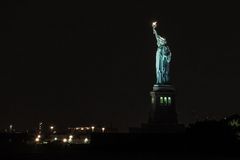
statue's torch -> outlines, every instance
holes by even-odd
[[[152,23],[152,27],[155,28],[157,27],[157,21],[156,21]]]

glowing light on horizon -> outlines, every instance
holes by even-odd
[[[39,142],[40,140],[41,139],[37,138],[36,137],[35,142]]]
[[[89,143],[89,139],[87,138],[85,138],[84,141],[85,144]]]
[[[105,127],[102,127],[102,132],[106,131],[105,130]]]

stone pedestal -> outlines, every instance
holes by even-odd
[[[148,122],[141,125],[141,128],[130,128],[131,133],[132,132],[136,132],[153,133],[155,132],[160,133],[175,133],[184,132],[184,125],[178,124],[176,109],[176,93],[174,87],[171,85],[155,85],[154,84],[153,89],[150,93],[151,99],[151,110],[150,110]]]
[[[149,116],[149,122],[147,123],[168,124],[177,124],[177,116],[176,109],[175,90],[173,86],[171,85],[154,85],[153,87],[153,91],[150,92],[151,98],[151,110]]]

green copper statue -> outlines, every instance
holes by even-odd
[[[171,60],[171,52],[168,46],[167,47],[167,43],[166,39],[157,34],[157,32],[155,29],[157,26],[157,22],[152,22],[153,32],[155,36],[157,41],[157,45],[158,47],[156,53],[156,84],[159,85],[163,85],[169,83],[169,76],[170,66],[169,64]]]

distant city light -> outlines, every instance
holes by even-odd
[[[57,141],[58,139],[59,138],[55,137],[54,140]]]
[[[105,130],[104,126],[103,128],[102,126],[102,132],[106,131]]]
[[[95,127],[93,125],[91,128],[93,132],[95,128]]]
[[[53,130],[54,128],[54,126],[50,126],[50,129]]]
[[[84,129],[82,126],[81,128],[82,132]]]
[[[73,141],[72,140],[71,138],[69,139],[68,140],[69,143]]]
[[[85,138],[84,141],[85,144],[89,142],[89,139],[87,138]]]
[[[69,135],[69,139],[72,139],[73,137],[73,135]]]
[[[41,138],[41,135],[38,135],[37,138]]]
[[[40,140],[41,139],[37,138],[36,137],[35,142],[39,142]]]
[[[64,137],[63,142],[66,143],[67,141],[66,137],[65,139]]]

